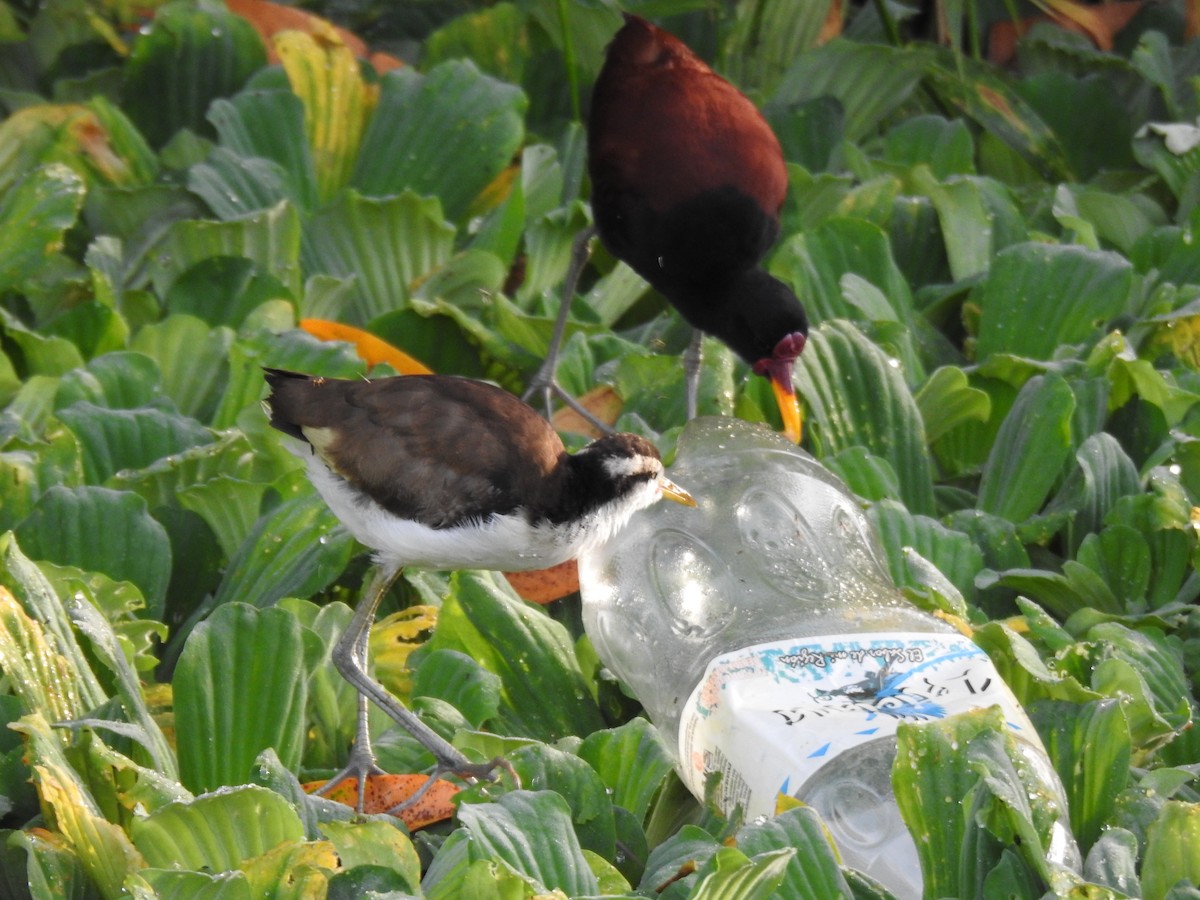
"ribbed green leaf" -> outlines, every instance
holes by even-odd
[[[1051,374],[1031,379],[1025,384],[1002,424],[983,470],[979,488],[978,509],[1019,523],[1033,515],[1042,507],[1071,451],[1071,417],[1075,407],[1075,398],[1068,383],[1061,376]]]
[[[1184,880],[1192,885],[1200,884],[1200,804],[1168,801],[1160,815],[1147,832],[1142,871],[1143,896],[1148,900],[1164,900],[1172,887]]]
[[[639,822],[644,822],[653,799],[673,770],[673,760],[660,735],[646,719],[639,717],[613,729],[594,732],[587,736],[577,750],[578,754],[597,771],[611,794],[612,803],[633,813]]]
[[[451,257],[455,229],[444,220],[439,202],[432,198],[422,198],[408,191],[396,196],[379,199],[364,197],[351,190],[342,194],[334,204],[316,216],[305,232],[304,260],[307,271],[355,277],[352,305],[338,317],[351,324],[364,324],[376,316],[406,307],[418,279],[428,275]]]
[[[878,288],[890,308],[890,318],[912,327],[914,320],[911,292],[892,256],[886,233],[878,226],[862,219],[833,218],[789,241],[774,257],[772,269],[793,283],[813,322],[824,322],[839,318],[878,321],[885,317],[867,314],[844,297],[843,278],[848,274],[856,275]]]
[[[575,834],[582,848],[596,854],[605,859],[613,859],[617,849],[613,803],[606,790],[606,786],[594,769],[577,756],[543,744],[532,744],[518,749],[508,756],[523,784],[554,792],[565,800],[570,808]]]
[[[246,20],[221,8],[178,2],[160,7],[152,23],[141,30],[131,49],[129,61],[124,69],[124,109],[156,148],[163,144],[182,127],[201,133],[208,131],[204,116],[212,99],[233,94],[252,73],[266,64],[266,55],[260,36]]]
[[[293,807],[280,795],[256,785],[247,785],[197,797],[192,801],[172,804],[133,821],[129,830],[135,845],[151,866],[222,872],[240,868],[243,863],[284,843],[304,839],[303,827]]]
[[[278,168],[274,170],[284,179],[286,195],[305,211],[313,211],[316,206],[317,189],[311,148],[305,133],[303,102],[290,90],[245,90],[229,100],[217,99],[209,108],[208,117],[218,132],[220,143],[247,163],[252,157],[274,162]]]
[[[907,119],[888,131],[884,148],[884,158],[890,163],[907,166],[927,166],[935,179],[942,180],[954,175],[974,174],[974,143],[969,130],[964,122],[931,115],[923,115]]]
[[[295,201],[288,191],[286,177],[277,164],[269,160],[242,157],[223,147],[217,147],[203,162],[193,167],[188,174],[188,189],[202,199],[219,219],[226,221],[269,209],[285,201]]]
[[[1122,604],[1122,609],[1132,612],[1143,609],[1150,580],[1152,560],[1149,545],[1141,534],[1124,525],[1114,525],[1086,537],[1079,548],[1076,559],[1100,577]]]
[[[926,514],[933,513],[932,472],[921,418],[917,405],[900,372],[876,345],[848,322],[833,321],[811,331],[807,347],[795,367],[797,388],[807,405],[808,433],[822,457],[857,445],[888,461],[898,476],[904,500],[912,512]]]
[[[226,380],[226,361],[233,338],[232,332],[225,328],[214,328],[200,319],[184,315],[174,315],[141,328],[130,343],[131,348],[145,354],[155,360],[163,374],[162,388],[183,415],[203,422],[210,418]]]
[[[296,617],[282,609],[259,610],[242,602],[222,605],[189,635],[174,676],[175,725],[181,781],[193,792],[247,783],[258,755],[271,747],[285,766],[294,770],[300,763],[306,724],[307,682],[303,631]]]
[[[494,858],[507,864],[539,885],[541,890],[560,890],[570,897],[594,893],[598,890],[596,879],[587,865],[571,824],[570,811],[562,797],[550,791],[518,791],[501,796],[495,803],[462,805],[459,810],[459,818],[472,836],[470,853],[473,860]]]
[[[48,560],[63,565],[72,565],[84,570],[101,572],[116,580],[131,581],[143,592],[149,617],[158,618],[161,614],[171,570],[171,550],[168,537],[163,527],[148,514],[145,501],[137,495],[93,486],[75,488],[52,487],[41,496],[30,514],[18,528],[16,533],[23,549],[31,558]]]
[[[162,372],[154,361],[139,353],[129,352],[108,353],[90,361],[85,366],[66,373],[60,381],[55,397],[55,408],[61,409],[79,401],[88,401],[98,406],[114,409],[131,409],[162,404],[163,399],[161,386]]]
[[[784,877],[774,896],[787,897],[796,900],[822,900],[839,896],[850,897],[852,893],[842,874],[837,853],[830,842],[826,828],[819,815],[812,808],[803,807],[789,810],[774,818],[745,826],[737,834],[737,846],[748,855],[757,856],[774,850],[793,848],[796,852],[787,862]]]
[[[378,103],[364,138],[350,183],[359,193],[373,197],[384,197],[410,191],[418,195],[439,197],[447,220],[459,222],[471,201],[508,165],[524,139],[523,117],[528,103],[520,89],[482,74],[470,61],[458,60],[439,64],[423,75],[410,68],[394,70],[382,79]]]
[[[162,240],[155,245],[149,263],[149,275],[159,296],[165,295],[178,278],[198,263],[216,257],[244,257],[253,261],[258,271],[272,276],[285,286],[294,297],[300,294],[300,250],[301,224],[295,208],[285,202],[269,209],[231,222],[191,220],[180,221],[170,226]]]
[[[90,484],[101,484],[119,470],[141,468],[167,456],[195,446],[212,442],[214,434],[208,429],[192,419],[150,408],[111,410],[83,400],[57,412],[58,418],[71,429],[81,446],[85,476]]]
[[[109,698],[93,672],[78,640],[65,606],[44,574],[28,557],[11,534],[2,534],[0,538],[0,574],[4,584],[11,587],[27,614],[39,623],[42,628],[53,637],[55,652],[64,658],[73,683],[72,687],[63,693],[62,699],[79,703],[79,712],[99,706]],[[43,682],[39,687],[46,688],[50,682]]]
[[[451,595],[445,599],[429,649],[452,649],[465,653],[502,678],[501,706],[493,727],[501,733],[524,735],[550,742],[567,735],[587,735],[605,726],[583,678],[570,637],[561,625],[499,587],[493,579],[480,573],[462,572],[453,577]]]
[[[1114,815],[1119,796],[1128,784],[1130,775],[1131,744],[1128,725],[1119,702],[1111,698],[1083,704],[1059,702],[1038,704],[1033,711],[1038,729],[1066,791],[1073,832],[1085,854],[1090,850]]]
[[[17,289],[44,268],[62,247],[65,233],[75,222],[83,203],[85,191],[84,181],[66,165],[53,163],[32,171],[15,186],[0,196],[0,286],[7,290]]]
[[[898,479],[890,464],[885,460],[872,454],[863,447],[849,447],[833,455],[823,458],[822,463],[843,480],[853,493],[869,501],[888,499],[899,500],[901,492]]]
[[[969,536],[949,529],[936,520],[925,516],[912,515],[902,506],[893,502],[873,504],[868,514],[877,529],[888,557],[890,573],[900,586],[921,587],[911,575],[903,551],[910,547],[936,567],[966,598],[973,598],[975,593],[975,577],[983,566],[982,553]]]
[[[1072,176],[1068,159],[1056,135],[1000,74],[990,67],[963,54],[955,54],[944,48],[930,48],[925,58],[927,82],[942,101],[970,117],[989,133],[1000,139],[1029,163],[1049,177],[1070,180]]]
[[[1139,494],[1141,487],[1137,468],[1115,437],[1106,433],[1097,433],[1087,438],[1075,455],[1077,464],[1047,509],[1050,513],[1062,511],[1070,512],[1072,519],[1068,527],[1071,548],[1076,549],[1088,535],[1100,531],[1107,515],[1121,497]]]
[[[279,58],[291,87],[303,104],[306,141],[310,146],[319,201],[326,204],[347,185],[363,140],[365,126],[375,95],[367,84],[353,51],[334,34],[320,34],[297,30],[278,31],[272,38],[273,48]]]
[[[797,853],[794,847],[765,852],[749,859],[740,849],[732,847],[722,847],[715,852],[706,865],[712,872],[701,871],[696,886],[689,896],[698,900],[767,900],[778,895],[777,891],[783,880],[788,865]]]
[[[412,697],[432,697],[446,701],[459,710],[474,727],[478,727],[496,715],[499,707],[501,683],[499,677],[485,669],[469,656],[452,650],[434,650],[426,656],[414,674],[412,688]]]
[[[991,410],[991,401],[986,393],[970,386],[969,379],[963,370],[954,366],[944,366],[934,371],[916,393],[915,398],[919,406],[928,437],[931,443],[956,426],[969,421],[987,421]]]
[[[342,572],[355,551],[355,544],[323,502],[315,493],[306,493],[280,505],[259,520],[230,561],[213,602],[218,605],[232,600],[266,608],[285,596],[308,597],[325,587]]]
[[[243,872],[224,872],[217,874],[208,874],[197,871],[178,871],[173,869],[147,868],[139,873],[160,897],[176,896],[187,897],[191,900],[252,900],[253,895],[249,881]]]
[[[795,6],[785,3],[756,1],[739,5],[733,28],[721,49],[721,73],[746,92],[769,91],[792,62],[802,56],[803,52],[815,46],[830,13],[831,2],[814,2]]]
[[[995,255],[986,281],[973,291],[970,299],[982,309],[975,352],[980,361],[1000,352],[1042,360],[1051,359],[1060,345],[1096,340],[1111,320],[1129,306],[1133,288],[1133,270],[1127,261],[1115,254],[1087,250],[1080,247],[1027,243],[1008,248]]]
[[[921,80],[920,64],[914,56],[879,44],[858,44],[839,38],[798,57],[781,79],[767,106],[796,104],[823,96],[831,96],[840,101],[845,113],[845,132],[848,140],[856,141],[873,132],[879,123],[907,101]]]

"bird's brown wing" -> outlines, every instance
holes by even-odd
[[[563,446],[553,429],[527,405],[501,389],[468,379],[446,376],[403,376],[372,381],[278,378],[272,381],[272,424],[286,431],[292,424],[332,469],[395,515],[434,527],[445,527],[535,502],[554,480]]]

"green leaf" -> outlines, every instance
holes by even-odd
[[[982,473],[979,490],[978,509],[1018,524],[1034,515],[1041,507],[1053,486],[1071,450],[1071,417],[1075,408],[1074,394],[1065,379],[1055,373],[1031,379],[1025,384],[1002,424]]]
[[[829,898],[854,896],[840,869],[837,852],[830,842],[826,828],[819,815],[812,808],[803,807],[789,810],[771,819],[745,826],[737,834],[737,847],[756,859],[768,851],[790,848],[796,851],[787,861],[783,880],[778,884],[776,896],[783,896],[797,900],[825,900]]]
[[[714,869],[710,874],[702,872],[696,888],[688,895],[696,900],[764,900],[777,896],[776,892],[782,881],[788,865],[796,853],[795,848],[785,848],[759,854],[749,859],[741,850],[731,847],[722,847],[715,852],[705,867]]]
[[[849,322],[833,321],[814,329],[796,367],[796,385],[807,406],[809,438],[818,449],[818,457],[860,445],[889,462],[898,476],[904,501],[913,512],[927,514],[933,513],[932,474],[918,407],[894,362]]]
[[[0,286],[7,290],[18,289],[45,269],[48,260],[62,249],[66,232],[76,221],[85,197],[85,184],[77,174],[65,165],[55,163],[33,170],[15,186],[0,196]]]
[[[190,801],[171,804],[131,823],[130,832],[134,844],[152,867],[203,870],[219,873],[242,868],[246,862],[285,842],[302,841],[304,837],[303,826],[293,807],[280,795],[256,785],[246,785],[199,796]]]
[[[453,650],[434,650],[424,658],[414,674],[411,697],[433,697],[448,702],[461,712],[474,727],[479,727],[497,714],[500,702],[501,678],[485,669],[471,657]]]
[[[1169,801],[1158,818],[1148,830],[1142,869],[1142,886],[1146,900],[1164,900],[1172,887],[1185,880],[1193,885],[1200,884],[1200,804]]]
[[[246,20],[221,8],[177,2],[160,7],[151,24],[140,30],[123,71],[124,108],[153,146],[160,147],[182,127],[201,133],[208,131],[204,116],[213,98],[234,94],[254,72],[266,64],[266,54],[260,36]]]
[[[493,725],[500,732],[551,741],[567,735],[587,735],[605,726],[578,664],[571,639],[563,627],[539,609],[523,603],[497,584],[495,577],[466,571],[451,578],[451,592],[443,604],[436,631],[428,646],[431,650],[453,649],[473,657],[488,670],[500,675],[502,686],[500,710]]]
[[[307,692],[305,644],[301,627],[295,616],[281,609],[260,610],[243,603],[225,603],[191,632],[182,652],[173,682],[176,731],[181,781],[193,791],[205,791],[246,782],[261,751],[273,748],[284,766],[293,770],[299,766],[305,736]]]
[[[347,870],[369,865],[380,865],[401,876],[410,892],[419,891],[421,872],[421,863],[411,840],[400,830],[387,822],[375,820],[359,822],[328,821],[320,824],[321,831],[334,846],[342,867]]]
[[[903,121],[888,131],[883,152],[884,158],[887,162],[903,166],[927,166],[935,179],[944,180],[953,175],[968,175],[974,173],[974,143],[969,130],[964,122],[931,115],[918,115]]]
[[[233,555],[213,601],[214,606],[234,600],[265,608],[284,596],[308,597],[324,588],[344,570],[355,550],[356,544],[316,493],[307,493],[281,504],[260,519]]]
[[[613,805],[604,783],[594,769],[577,756],[543,744],[532,744],[518,749],[508,756],[524,785],[554,792],[565,800],[570,807],[575,833],[582,848],[595,853],[605,859],[613,859],[617,850]]]
[[[164,297],[178,278],[200,263],[213,258],[244,257],[252,261],[258,272],[272,277],[285,286],[292,296],[299,296],[301,275],[300,258],[301,223],[295,208],[286,202],[231,222],[188,220],[174,222],[155,245],[147,266],[156,292]]]
[[[94,486],[73,487],[51,487],[40,497],[30,514],[16,530],[24,551],[33,558],[44,559],[63,565],[72,565],[84,570],[101,572],[118,581],[125,580],[136,584],[146,599],[148,616],[161,617],[171,570],[171,549],[166,530],[148,514],[145,501],[137,495]]]
[[[857,141],[874,132],[880,122],[908,100],[923,77],[916,56],[878,44],[862,44],[839,38],[799,56],[782,78],[768,104],[768,109],[778,106],[794,105],[812,99],[829,96],[836,98],[844,110],[846,140]]]
[[[495,859],[507,864],[539,885],[541,890],[559,890],[570,896],[595,893],[599,887],[583,855],[571,824],[570,811],[562,797],[550,791],[518,791],[502,796],[496,803],[462,805],[459,810],[459,818],[470,833],[470,856],[472,860]]]
[[[384,197],[410,191],[418,195],[439,197],[447,220],[460,222],[472,200],[508,165],[524,140],[523,117],[529,102],[518,88],[484,75],[468,59],[439,63],[423,75],[410,68],[397,69],[382,78],[378,103],[363,141],[351,180],[353,188],[370,197]]]
[[[612,803],[629,811],[641,822],[645,822],[653,799],[673,770],[673,759],[657,730],[645,718],[637,717],[616,728],[591,732],[578,747],[578,755],[594,768],[611,794]]]
[[[433,198],[421,198],[410,191],[384,198],[365,197],[349,189],[312,220],[305,232],[304,260],[307,271],[355,277],[352,305],[340,317],[350,324],[364,324],[377,316],[406,307],[419,279],[430,274],[451,257],[455,229],[444,220],[439,201]]]
[[[208,109],[207,117],[217,131],[221,145],[246,166],[255,158],[275,163],[277,168],[273,169],[283,180],[286,196],[302,209],[311,212],[317,205],[317,191],[311,147],[305,132],[304,105],[291,90],[245,90],[232,98],[215,100]],[[198,174],[203,165],[193,168],[189,181]]]
[[[1113,253],[1086,250],[1080,247],[1027,243],[1005,249],[994,257],[987,279],[972,291],[971,300],[982,308],[975,354],[980,361],[1000,352],[1042,360],[1052,359],[1060,345],[1094,341],[1106,330],[1110,321],[1129,306],[1133,289],[1133,270],[1128,261]]]
[[[722,74],[745,91],[769,90],[793,61],[802,57],[804,52],[818,45],[822,30],[825,26],[831,3],[827,0],[790,8],[785,4],[751,4],[738,9],[733,27],[722,47]]]
[[[898,321],[912,327],[915,319],[911,291],[893,258],[886,234],[878,225],[860,218],[831,218],[788,241],[773,258],[772,270],[792,283],[814,323],[841,318],[870,321]],[[851,302],[844,285],[846,274],[857,275],[878,289],[886,303],[883,309],[869,311]]]
[[[233,338],[232,332],[225,328],[214,328],[202,320],[185,315],[172,315],[159,322],[144,326],[130,343],[130,348],[145,354],[155,360],[163,374],[162,388],[182,414],[202,422],[208,421],[214,410],[227,377],[226,361]]]
[[[923,516],[914,516],[897,503],[884,501],[871,507],[869,515],[877,530],[888,557],[890,573],[899,586],[921,589],[928,587],[913,577],[904,550],[910,548],[934,565],[965,597],[973,597],[975,590],[975,576],[983,566],[982,553],[969,536],[949,529],[936,520]],[[964,608],[957,613],[966,613]]]
[[[1106,699],[1082,704],[1060,702],[1039,704],[1031,711],[1050,758],[1053,762],[1066,792],[1072,828],[1083,852],[1089,852],[1114,816],[1118,797],[1128,784],[1130,775],[1131,745],[1128,725],[1119,702]]]
[[[89,484],[101,484],[121,469],[138,469],[149,465],[160,459],[198,445],[210,443],[214,437],[211,431],[192,419],[155,409],[111,410],[81,400],[57,412],[58,418],[69,427],[80,443],[85,476]]]
[[[1067,511],[1073,516],[1068,528],[1071,546],[1076,549],[1087,536],[1100,531],[1107,515],[1121,497],[1138,494],[1141,489],[1139,474],[1136,467],[1116,438],[1106,432],[1088,436],[1075,455],[1077,466],[1072,471],[1047,509],[1048,513]]]
[[[954,366],[945,366],[933,371],[915,395],[929,442],[933,443],[954,427],[970,421],[986,422],[991,412],[991,400],[987,393],[971,386],[967,375],[962,369]]]

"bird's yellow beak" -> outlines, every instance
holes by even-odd
[[[670,500],[689,507],[696,507],[697,503],[691,494],[664,476],[660,482],[663,497]]]
[[[799,444],[802,437],[803,420],[798,396],[792,386],[789,373],[787,382],[774,378],[769,379],[771,384],[784,426],[784,434],[793,442]]]

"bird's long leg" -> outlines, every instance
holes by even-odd
[[[571,259],[563,287],[563,294],[546,356],[538,370],[531,379],[522,399],[527,402],[540,393],[547,420],[551,418],[553,397],[556,397],[603,433],[611,433],[612,428],[596,417],[558,384],[555,374],[571,306],[580,276],[589,256],[589,242],[596,232],[594,226],[588,226],[577,235],[572,245]]]
[[[684,364],[686,400],[686,416],[689,421],[697,416],[698,402],[699,382],[703,357],[703,344],[704,334],[698,329],[693,329],[692,338],[684,352],[683,359]]]
[[[371,743],[369,728],[369,700],[365,694],[358,691],[355,739],[346,765],[314,793],[319,796],[328,793],[347,778],[354,778],[357,785],[356,812],[362,814],[364,806],[366,780],[369,776],[386,774],[376,763],[376,759]],[[367,628],[363,630],[354,647],[356,664],[366,671],[370,622]],[[382,587],[379,597],[386,593],[395,577]],[[364,606],[369,598],[360,601]],[[352,629],[348,627],[346,633],[350,633]],[[372,609],[371,618],[375,615]]]
[[[347,768],[333,780],[335,784],[348,775],[357,775],[359,782],[358,811],[362,810],[365,776],[379,772],[366,728],[367,699],[373,702],[386,713],[434,756],[437,764],[432,778],[442,774],[453,774],[470,781],[490,779],[497,768],[506,768],[511,772],[511,765],[501,757],[484,764],[473,763],[389,694],[385,688],[368,674],[366,660],[369,631],[381,599],[399,575],[399,569],[379,567],[374,574],[366,595],[357,606],[352,619],[332,651],[332,659],[340,674],[355,687],[360,696],[358,734]],[[395,808],[400,809],[419,798],[420,794]]]

